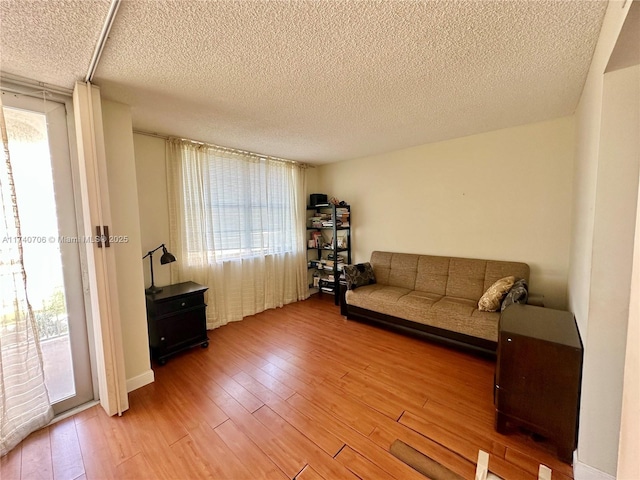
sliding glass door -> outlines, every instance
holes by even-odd
[[[34,98],[3,93],[4,108],[22,235],[24,262],[27,278],[27,292],[34,314],[41,342],[45,380],[54,412],[59,413],[91,400],[94,395],[85,309],[80,252],[83,242],[92,240],[78,237],[78,218],[76,211],[65,104]],[[11,306],[0,304],[0,328],[11,328],[10,316]],[[7,267],[0,261],[0,270]],[[16,241],[9,238],[0,241]]]

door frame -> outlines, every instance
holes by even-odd
[[[6,79],[3,75],[1,88],[4,106],[23,109],[46,114],[48,121],[51,115],[64,115],[64,119],[48,123],[49,144],[54,182],[71,190],[72,200],[67,202],[66,208],[70,208],[70,201],[73,205],[73,215],[58,215],[58,225],[68,231],[75,232],[78,237],[82,236],[84,222],[80,189],[80,179],[79,164],[77,152],[72,92],[57,88],[52,92],[47,86],[34,82],[28,81],[16,83]],[[98,400],[98,388],[96,368],[96,356],[88,275],[88,266],[86,250],[80,243],[60,245],[61,255],[65,262],[64,276],[65,286],[71,277],[75,277],[74,281],[79,283],[74,290],[82,292],[81,301],[73,308],[71,302],[67,301],[68,316],[82,314],[85,319],[82,330],[74,332],[74,338],[85,337],[89,361],[89,365],[78,365],[73,360],[74,376],[90,376],[90,385],[79,391],[76,384],[76,396],[53,405],[56,416],[87,402]],[[76,342],[71,341],[72,359],[87,353],[78,351]],[[76,250],[77,254],[72,253],[72,249]],[[81,396],[81,402],[76,398]]]

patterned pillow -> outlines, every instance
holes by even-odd
[[[497,281],[491,286],[486,291],[478,302],[478,310],[483,311],[494,312],[498,310],[504,297],[511,288],[515,282],[515,276],[508,276],[510,277],[505,277]]]
[[[369,262],[351,265],[346,265],[344,268],[346,282],[348,290],[352,290],[358,287],[373,284],[377,283],[376,282],[372,266]]]
[[[501,311],[503,311],[510,305],[516,303],[526,304],[528,299],[528,286],[526,280],[522,279],[518,279],[514,284],[507,294],[502,302]]]

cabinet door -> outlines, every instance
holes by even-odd
[[[532,338],[502,333],[500,340],[500,348],[497,375],[496,402],[498,410],[535,428],[536,432],[548,437],[562,439],[571,438],[575,433],[579,379],[577,372],[578,354],[574,349]]]
[[[534,382],[535,368],[533,357],[535,357],[534,346],[525,338],[509,334],[501,333],[496,371],[496,406],[499,411],[513,417],[524,419],[529,419],[534,415],[533,410],[535,401],[531,396],[530,383]]]
[[[174,315],[162,317],[156,320],[158,345],[156,346],[158,355],[164,355],[168,353],[186,348],[192,344],[206,340],[206,319],[205,308],[207,307],[202,306]]]

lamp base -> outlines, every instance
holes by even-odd
[[[148,294],[155,294],[159,293],[163,291],[163,289],[154,285],[153,285],[146,289],[145,288],[145,293]]]

